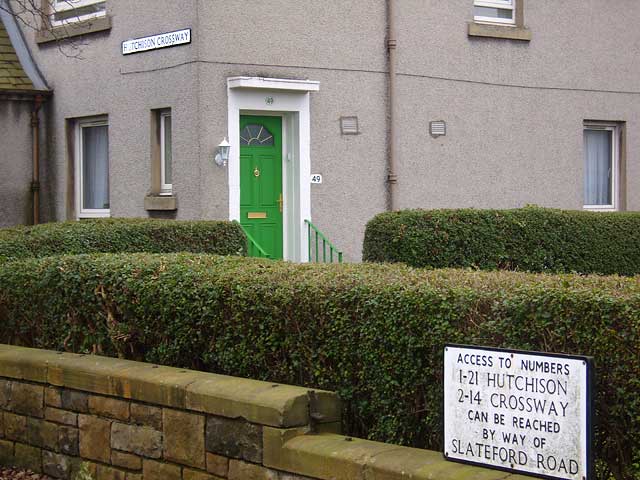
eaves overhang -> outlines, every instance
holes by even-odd
[[[54,94],[52,90],[21,89],[4,89],[0,88],[0,100],[9,101],[33,101],[36,97],[40,97],[40,101],[45,101]]]

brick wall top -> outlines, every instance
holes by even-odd
[[[277,430],[266,428],[265,433],[265,444],[264,465],[273,469],[297,473],[306,477],[328,480],[344,480],[351,479],[374,480],[526,480],[532,477],[445,461],[441,452],[423,450],[376,442],[333,434],[307,435],[294,436],[277,446]]]
[[[190,410],[230,418],[241,418],[256,424],[277,427],[293,427],[309,425],[309,389],[207,373],[97,356],[64,353],[4,345],[0,345],[0,376],[15,379],[48,384],[98,394],[118,397],[180,409]],[[314,402],[325,423],[340,421],[341,407],[337,395],[331,392],[315,391],[318,401]]]
[[[80,355],[0,345],[0,464],[16,465],[44,472],[59,480],[71,480],[84,464],[98,480],[351,480],[524,480],[528,477],[445,461],[441,453],[369,441],[340,435],[340,401],[334,393],[289,386],[90,355]],[[310,419],[309,409],[321,415]]]

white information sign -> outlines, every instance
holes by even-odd
[[[183,29],[181,30],[145,37],[129,40],[122,42],[122,54],[125,55],[164,48],[191,43],[191,29]]]
[[[320,174],[312,174],[311,177],[311,184],[322,184],[323,182],[323,176]]]
[[[586,357],[579,357],[452,345],[447,345],[444,354],[444,454],[447,459],[547,477],[575,480],[591,479],[591,377],[592,372],[591,361]]]

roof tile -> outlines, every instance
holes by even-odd
[[[33,90],[34,87],[30,79],[23,69],[21,65],[14,49],[10,42],[8,34],[1,20],[0,23],[0,90]]]

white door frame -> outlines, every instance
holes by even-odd
[[[228,164],[229,204],[229,219],[240,221],[240,147],[239,130],[240,116],[244,114],[278,115],[283,117],[283,191],[284,202],[283,223],[283,251],[285,260],[305,262],[309,261],[307,248],[308,236],[305,220],[311,220],[310,189],[310,92],[319,91],[319,82],[306,80],[294,80],[253,77],[232,77],[227,79],[228,95],[228,134],[231,147]]]

